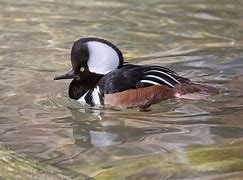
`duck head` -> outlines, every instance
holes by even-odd
[[[95,38],[83,38],[74,42],[71,52],[71,58],[72,70],[65,74],[60,76],[55,77],[54,80],[67,79],[71,79],[75,78],[76,80],[81,81],[85,80],[91,76],[96,74],[99,75],[104,75],[108,73],[113,70],[120,68],[123,64],[123,57],[121,52],[116,46],[109,42],[103,39]]]
[[[75,41],[72,47],[71,54],[71,59],[72,69],[67,73],[63,75],[57,76],[53,80],[68,79],[73,79],[69,87],[69,97],[73,99],[78,99],[90,89],[94,87],[98,82],[102,76],[118,68],[122,67],[123,63],[123,57],[121,52],[116,46],[109,42],[103,39],[95,38],[82,38],[76,41]]]

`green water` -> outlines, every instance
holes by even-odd
[[[94,177],[98,179],[133,179],[198,178],[202,179],[233,178],[239,178],[243,176],[243,147],[243,4],[242,0],[229,1],[225,0],[217,1],[208,0],[188,1],[173,0],[135,1],[99,1],[95,0],[89,1],[40,0],[26,1],[0,0],[0,136],[0,143],[19,153],[59,168],[63,168],[72,172],[76,178]],[[220,89],[220,95],[197,101],[172,99],[153,106],[149,112],[140,112],[136,109],[102,109],[83,106],[69,99],[67,93],[70,80],[57,82],[52,80],[54,76],[67,72],[70,68],[70,48],[75,39],[92,36],[104,38],[116,44],[123,53],[127,62],[143,64],[157,64],[168,67],[195,82],[211,85]]]

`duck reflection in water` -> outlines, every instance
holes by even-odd
[[[111,115],[106,114],[104,119],[104,113],[98,109],[90,108],[86,109],[82,109],[78,111],[75,109],[70,109],[72,114],[72,118],[75,120],[72,125],[73,127],[73,135],[75,142],[75,144],[79,146],[84,148],[101,147],[110,146],[124,143],[126,142],[137,141],[146,135],[152,134],[156,134],[172,132],[178,131],[178,129],[165,127],[136,127],[129,125],[127,125],[123,119],[119,119],[117,116]],[[90,118],[90,114],[94,114],[93,118]]]
[[[97,115],[100,113],[99,110],[92,110],[93,114],[95,115],[93,119],[92,120],[88,119],[84,120],[82,119],[80,122],[80,112],[76,111],[72,111],[73,116],[75,120],[79,120],[73,123],[73,135],[75,142],[75,144],[84,148],[99,147],[109,146],[122,143],[122,139],[117,133],[115,129],[122,129],[123,126],[124,128],[124,122],[118,121],[101,121],[102,119],[100,115]],[[84,111],[83,116],[85,113]]]

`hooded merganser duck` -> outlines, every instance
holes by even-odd
[[[54,80],[65,79],[73,79],[69,87],[69,97],[83,103],[87,103],[92,106],[101,105],[124,108],[133,107],[138,107],[142,109],[145,109],[151,105],[160,101],[175,97],[193,99],[198,97],[194,94],[204,95],[215,94],[217,93],[217,89],[213,87],[193,83],[188,79],[180,76],[170,69],[156,65],[137,65],[125,63],[124,64],[122,52],[113,44],[106,40],[97,38],[82,38],[74,42],[71,52],[71,58],[72,70],[65,74],[54,78]]]

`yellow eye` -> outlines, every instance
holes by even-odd
[[[80,72],[84,72],[85,70],[84,66],[83,68],[82,66],[80,69]]]

